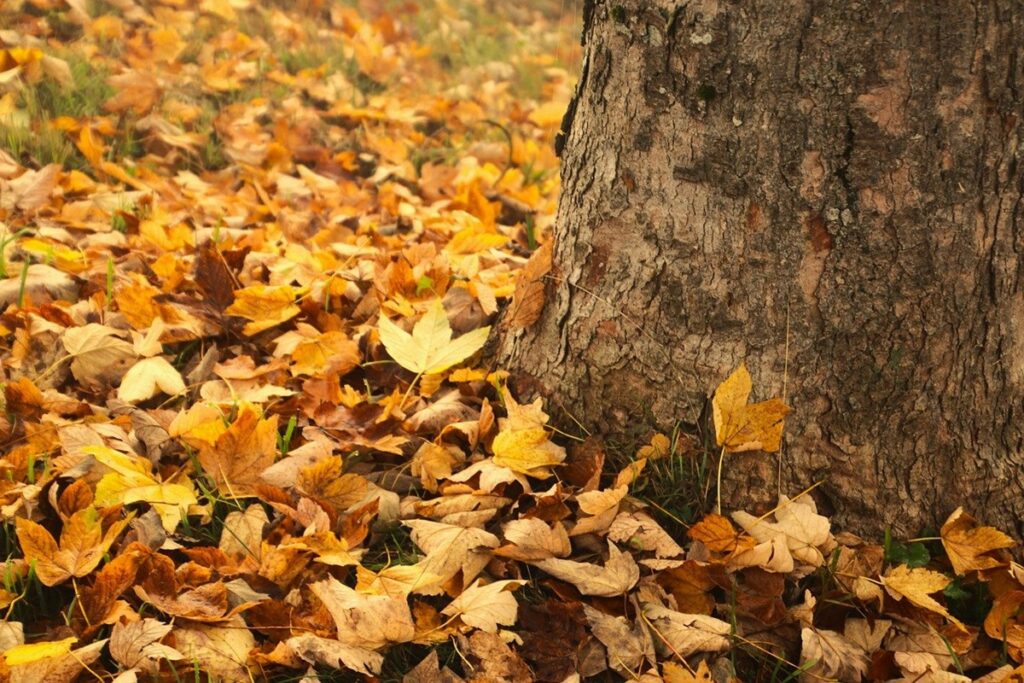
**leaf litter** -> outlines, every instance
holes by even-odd
[[[550,2],[496,9],[487,3],[305,3],[17,0],[0,11],[0,325],[5,412],[0,421],[0,510],[4,532],[0,680],[180,680],[200,666],[211,680],[312,680],[342,671],[367,680],[448,681],[621,679],[651,681],[806,680],[1013,680],[1024,675],[1024,571],[1010,556],[1015,541],[958,509],[932,538],[880,544],[835,531],[809,495],[781,496],[775,510],[696,515],[689,525],[645,495],[647,482],[702,449],[658,433],[613,467],[600,443],[572,444],[552,428],[542,400],[522,404],[481,356],[493,325],[518,331],[541,316],[552,269],[552,229],[559,183],[552,143],[572,91],[578,48],[565,10]],[[750,404],[753,380],[742,365],[711,394],[711,416],[720,465],[726,453],[779,451],[788,407],[777,397]]]

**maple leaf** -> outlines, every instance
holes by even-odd
[[[356,592],[402,598],[420,589],[434,585],[440,581],[440,577],[425,570],[422,562],[414,565],[393,565],[376,572],[371,571],[360,565],[356,567],[357,577]]]
[[[395,598],[389,596],[359,593],[331,577],[309,585],[310,589],[321,601],[335,621],[338,641],[350,647],[378,650],[390,644],[408,642],[415,636],[415,625],[405,597]]]
[[[230,497],[241,497],[254,494],[256,485],[260,482],[260,473],[274,463],[277,447],[277,414],[263,420],[253,406],[246,406],[239,413],[237,418],[226,431],[218,437],[214,445],[201,444],[198,456],[199,462],[216,483],[220,491]]]
[[[231,681],[249,681],[249,654],[256,646],[255,637],[240,617],[236,617],[222,625],[194,624],[178,624],[174,630],[174,640],[176,649],[180,651],[186,661],[202,663],[203,671],[214,680]]]
[[[662,676],[665,683],[712,683],[713,679],[706,660],[702,660],[694,671],[690,671],[673,662],[666,662],[662,669]]]
[[[653,664],[656,658],[651,635],[641,622],[632,624],[624,617],[609,615],[584,603],[583,609],[593,634],[607,649],[609,664],[613,670],[625,676],[629,676],[641,667],[645,660]]]
[[[150,399],[159,392],[172,396],[180,395],[186,391],[186,386],[179,372],[164,357],[156,356],[141,360],[130,368],[122,379],[118,391],[118,398],[127,403],[136,403]]]
[[[552,269],[552,258],[553,242],[549,241],[535,250],[517,277],[517,282],[509,309],[509,324],[514,329],[529,328],[539,319],[545,303],[545,277]]]
[[[452,332],[442,302],[437,298],[420,320],[414,325],[412,334],[406,332],[382,315],[379,320],[378,327],[381,341],[391,357],[402,367],[417,374],[428,375],[440,373],[472,356],[484,345],[490,332],[490,326],[471,331],[452,341]]]
[[[1007,563],[988,554],[996,550],[1011,548],[1017,545],[1012,538],[992,527],[979,527],[971,516],[965,513],[962,507],[956,509],[948,518],[941,528],[940,537],[956,575],[963,575],[969,571],[990,569]]]
[[[27,519],[19,518],[15,520],[17,536],[26,560],[35,563],[36,574],[45,586],[55,586],[73,577],[81,577],[90,574],[99,564],[113,543],[128,523],[128,519],[115,522],[104,531],[97,510],[91,506],[72,514],[61,532],[60,545],[44,527]]]
[[[112,470],[101,478],[96,488],[95,498],[98,505],[129,504],[139,502],[149,503],[159,516],[164,530],[171,534],[193,505],[199,504],[190,480],[186,479],[186,484],[159,482],[150,472],[151,465],[148,460],[123,454],[105,446],[86,446],[81,451],[94,457],[98,463]]]
[[[235,292],[235,301],[225,310],[226,314],[240,317],[251,321],[243,327],[243,333],[252,336],[283,323],[297,316],[302,311],[295,303],[296,298],[306,293],[303,289],[285,285],[276,286],[254,285]]]
[[[49,681],[60,682],[77,680],[80,673],[99,657],[107,642],[106,638],[76,649],[71,649],[71,645],[78,639],[72,637],[62,640],[18,645],[3,652],[3,661],[9,669],[9,679],[14,683],[28,683],[36,681]]]
[[[752,389],[751,377],[743,363],[716,389],[712,403],[713,417],[717,438],[717,444],[724,447],[727,452],[740,452],[756,450],[775,453],[780,447],[785,415],[791,410],[778,398],[754,404],[746,404]]]
[[[630,554],[621,552],[613,543],[609,543],[609,557],[603,566],[553,558],[530,562],[530,563],[555,577],[573,584],[584,595],[611,597],[622,595],[629,591],[639,580],[639,568]]]
[[[509,416],[499,420],[499,432],[495,437],[492,444],[495,464],[532,477],[543,478],[551,476],[550,467],[561,463],[566,459],[565,449],[551,442],[548,434],[544,427],[549,418],[541,408],[541,399],[536,399],[533,404],[523,405],[518,404],[507,389],[503,389],[503,398]]]
[[[948,577],[938,572],[919,567],[911,569],[905,565],[899,565],[890,570],[881,580],[886,589],[893,598],[900,599],[905,598],[914,605],[941,615],[962,629],[964,625],[950,613],[930,595],[943,590],[951,581]]]
[[[823,566],[826,553],[830,553],[834,545],[830,532],[830,523],[827,517],[818,515],[811,499],[793,500],[781,495],[779,505],[774,513],[777,522],[771,522],[742,511],[732,513],[733,519],[759,543],[777,541],[776,546],[792,555],[794,559],[811,568]]]
[[[864,650],[834,631],[804,627],[801,632],[802,647],[801,652],[801,669],[814,676],[829,679],[834,679],[847,683],[859,683],[867,673],[869,662],[867,654]]]
[[[655,644],[660,652],[688,656],[696,652],[718,652],[727,649],[729,645],[728,635],[733,631],[731,625],[721,620],[705,615],[685,614],[654,603],[648,603],[643,606],[644,617],[651,628],[656,631]]]
[[[495,554],[521,560],[539,560],[554,557],[568,557],[571,552],[570,538],[561,522],[555,522],[553,528],[539,518],[514,519],[503,526],[505,540],[513,545],[496,549]]]
[[[86,325],[67,329],[61,339],[65,348],[72,358],[71,365],[72,373],[78,381],[92,385],[111,382],[121,377],[128,368],[137,355],[132,345],[121,338],[122,332],[96,323],[90,323]]]
[[[174,648],[158,642],[172,631],[173,625],[165,624],[155,619],[148,618],[133,622],[119,622],[115,624],[111,633],[109,645],[110,653],[114,660],[127,669],[141,671],[156,675],[161,660],[176,661],[181,659],[185,656]]]
[[[483,586],[478,579],[474,584],[465,589],[458,597],[442,610],[443,615],[457,616],[468,626],[492,633],[498,632],[498,624],[512,625],[516,620],[518,605],[511,592],[525,584],[527,581],[517,580],[497,581]]]
[[[425,520],[404,520],[403,524],[410,528],[413,542],[427,554],[420,563],[424,571],[437,576],[441,582],[446,582],[460,572],[464,583],[472,582],[491,558],[490,549],[498,547],[500,543],[497,537],[481,529],[469,528]],[[440,586],[428,586],[416,590],[425,594],[438,594],[443,592]]]

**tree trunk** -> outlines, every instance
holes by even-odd
[[[584,21],[585,61],[576,97],[563,125],[563,188],[547,302],[537,324],[501,339],[505,363],[591,429],[609,434],[636,423],[697,422],[710,391],[743,360],[752,372],[757,399],[781,396],[794,408],[787,421],[781,488],[791,494],[823,479],[815,494],[847,529],[911,534],[936,523],[959,504],[1021,538],[1024,533],[1024,44],[1024,6],[1014,0],[909,2],[701,0],[587,0]],[[777,462],[772,455],[729,456],[723,499],[728,506],[775,499]]]

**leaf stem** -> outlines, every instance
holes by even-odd
[[[721,515],[722,477],[722,473],[724,457],[726,450],[726,446],[723,444],[720,454],[718,463],[716,483],[716,514]]]

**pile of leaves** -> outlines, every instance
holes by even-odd
[[[787,408],[778,398],[750,404],[751,378],[742,366],[713,392],[711,437],[654,434],[624,453],[556,431],[541,403],[514,396],[481,352],[495,325],[528,327],[538,314],[549,269],[558,176],[551,145],[572,87],[570,71],[578,53],[563,3],[493,9],[492,3],[259,3],[248,0],[14,0],[0,11],[0,323],[3,394],[0,470],[3,567],[0,678],[13,681],[132,680],[682,681],[783,680],[1004,681],[1024,658],[1024,573],[1009,555],[1013,540],[958,510],[929,538],[876,543],[834,530],[805,491],[761,515],[700,510],[730,452],[779,451]],[[675,475],[692,495],[678,508],[656,494]]]

